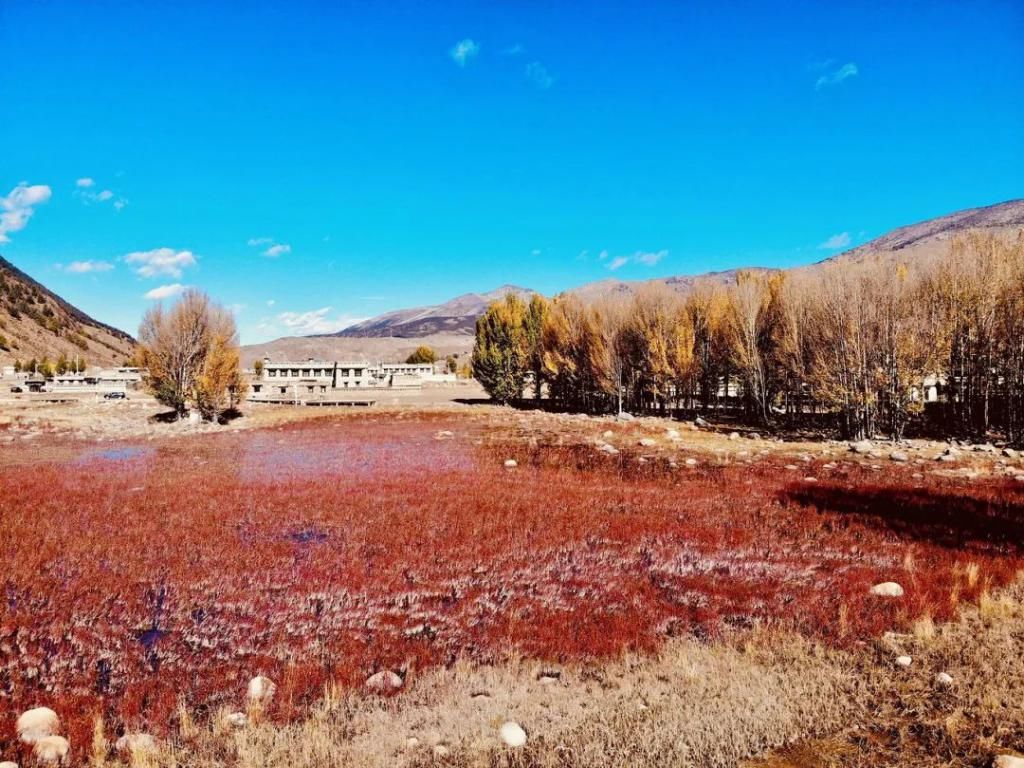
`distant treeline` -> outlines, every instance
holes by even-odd
[[[903,262],[890,256],[862,262],[846,260],[790,272],[740,271],[734,284],[699,283],[685,297],[662,287],[644,287],[629,298],[607,298],[587,304],[569,293],[550,301],[535,295],[528,304],[513,295],[493,304],[477,322],[473,372],[494,399],[504,403],[523,397],[526,388],[568,410],[609,413],[620,408],[634,413],[733,408],[754,425],[799,427],[826,417],[847,438],[885,434],[898,439],[932,397],[940,417],[930,428],[951,435],[980,438],[995,430],[1014,443],[1024,439],[1024,232],[1010,240],[986,233],[970,233],[952,240],[946,254]]]

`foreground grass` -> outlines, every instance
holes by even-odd
[[[659,654],[596,665],[550,668],[529,660],[485,667],[461,665],[424,674],[396,699],[330,693],[304,720],[288,725],[257,722],[244,729],[228,729],[216,716],[198,726],[185,714],[173,739],[154,753],[137,755],[126,763],[167,768],[236,766],[240,768],[455,765],[460,766],[732,766],[753,755],[788,744],[745,765],[760,768],[794,768],[805,766],[988,766],[996,754],[1024,747],[1024,580],[994,598],[985,597],[978,607],[966,607],[955,621],[937,628],[922,622],[914,633],[887,636],[851,651],[831,650],[792,635],[744,632],[710,645],[684,639],[670,642]],[[500,724],[510,719],[522,724],[529,735],[527,746],[516,751],[502,745],[497,735]],[[110,765],[106,741],[97,742],[92,763]],[[914,658],[910,668],[899,668],[893,660],[904,653]],[[934,682],[939,671],[952,675],[952,686]]]

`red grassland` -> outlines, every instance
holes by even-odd
[[[524,441],[485,421],[421,414],[410,418],[363,416],[293,424],[282,428],[111,448],[81,447],[74,456],[0,468],[0,536],[4,550],[0,631],[0,741],[10,746],[12,717],[25,708],[46,703],[62,714],[76,749],[88,744],[95,715],[102,713],[110,729],[166,731],[180,701],[199,715],[223,704],[240,707],[246,680],[260,672],[279,682],[272,716],[292,718],[319,696],[327,680],[355,686],[379,668],[412,670],[465,657],[489,663],[517,652],[558,661],[589,660],[652,647],[669,634],[708,636],[757,623],[791,629],[837,644],[851,643],[921,617],[948,618],[959,602],[1008,581],[1022,563],[1024,492],[1004,480],[911,479],[912,468],[894,467],[876,473],[851,462],[830,470],[814,462],[794,474],[773,461],[672,469],[665,462],[599,454],[592,446]],[[871,584],[897,580],[907,591],[900,600],[871,597]]]

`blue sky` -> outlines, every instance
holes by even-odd
[[[574,2],[152,2],[0,0],[0,253],[92,315],[134,332],[151,296],[172,296],[177,286],[198,286],[236,310],[243,342],[334,329],[351,320],[514,282],[547,293],[603,278],[637,279],[751,265],[784,266],[815,261],[908,222],[1024,196],[1024,6],[1018,1],[821,4]]]

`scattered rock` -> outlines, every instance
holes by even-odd
[[[709,423],[701,417],[697,417],[694,421],[694,426],[701,428],[709,427]]]
[[[894,582],[884,582],[872,586],[870,590],[870,594],[877,596],[895,598],[901,597],[905,594],[902,586]]]
[[[912,662],[912,658],[910,656],[903,655],[896,657],[895,661],[896,665],[905,668],[911,666]]]
[[[134,754],[143,753],[151,753],[157,751],[157,746],[154,737],[147,733],[132,733],[121,736],[115,743],[115,747],[118,752]]]
[[[633,421],[634,417],[630,414],[626,412],[621,412],[615,417],[621,421]]]
[[[996,755],[993,761],[993,768],[1024,768],[1024,757],[1007,754]]]
[[[611,430],[607,430],[603,433],[602,437],[605,439],[609,439],[613,437],[614,437],[614,432]]]
[[[54,735],[42,737],[35,741],[33,748],[33,753],[37,761],[41,763],[52,764],[56,764],[64,762],[69,752],[70,746],[68,740],[63,737]]]
[[[935,683],[940,686],[945,687],[950,687],[953,683],[953,678],[948,673],[944,672],[939,672],[935,678]]]
[[[609,455],[616,455],[620,452],[615,447],[609,444],[604,444],[599,447],[600,451]]]
[[[247,689],[247,697],[249,702],[254,705],[262,706],[268,703],[272,698],[276,690],[276,686],[274,682],[268,678],[262,675],[258,675],[249,681]]]
[[[365,685],[368,689],[376,693],[386,693],[395,691],[401,688],[403,684],[403,680],[399,675],[392,671],[388,670],[382,670],[372,675],[366,680]]]
[[[732,432],[728,435],[728,439],[731,441],[738,440],[740,436],[738,432]]]
[[[758,440],[762,439],[760,434],[756,432],[751,432],[753,433],[749,433],[748,438],[754,440]]]
[[[512,748],[519,748],[525,746],[527,740],[527,736],[525,732],[519,724],[512,721],[506,721],[499,729],[499,735],[503,743]]]
[[[440,759],[444,759],[450,756],[450,751],[444,744],[438,744],[433,747],[433,753],[435,758]]]
[[[229,713],[225,718],[225,723],[230,726],[237,728],[245,728],[248,724],[248,718],[245,713],[239,712]]]
[[[890,453],[889,457],[891,461],[896,462],[903,463],[909,461],[909,456],[906,452],[897,450]]]
[[[678,430],[670,428],[666,430],[666,438],[670,440],[677,440],[681,438],[681,434]]]
[[[1012,448],[1007,447],[1002,450],[1002,455],[1008,458],[1017,458],[1018,454],[1018,451]]]
[[[4,761],[0,763],[0,768],[19,768],[18,764],[14,762],[10,761]]]
[[[26,711],[18,719],[16,723],[16,729],[19,739],[26,744],[32,744],[43,738],[57,734],[60,729],[60,722],[56,713],[48,707],[38,707]]]
[[[688,466],[695,466],[699,463],[696,459],[692,458],[688,458],[683,462]]]
[[[504,468],[516,468],[518,465],[516,459],[508,459],[504,461]]]
[[[867,440],[863,440],[858,442],[850,444],[850,450],[855,453],[867,455],[874,450],[873,444]]]
[[[643,447],[654,447],[657,443],[655,439],[649,438],[643,438],[638,441],[639,445]]]

